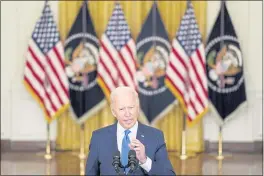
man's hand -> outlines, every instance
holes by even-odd
[[[132,139],[130,144],[129,145],[129,146],[131,150],[135,150],[137,159],[139,160],[140,164],[144,164],[147,160],[147,158],[145,152],[145,147],[140,141],[136,139]]]

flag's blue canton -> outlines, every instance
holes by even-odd
[[[180,26],[180,28],[177,33],[176,37],[185,51],[189,56],[194,52],[199,44],[203,42],[202,41],[201,35],[199,31],[198,25],[196,21],[193,7],[191,3],[192,2],[188,2],[188,7],[182,19]]]
[[[43,53],[47,53],[50,49],[54,47],[54,46],[60,39],[57,27],[52,15],[50,7],[48,4],[46,4],[43,10],[42,15],[40,18],[37,22],[34,30],[32,36],[33,39],[36,43],[40,49]]]
[[[106,32],[107,37],[109,38],[111,42],[117,50],[120,50],[128,41],[131,37],[131,34],[129,30],[127,22],[126,22],[124,14],[119,3],[115,3],[115,8],[111,17],[108,23],[107,29]]]

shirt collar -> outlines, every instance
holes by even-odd
[[[117,131],[119,134],[123,134],[126,129],[122,127],[120,123],[118,121],[117,126]],[[138,128],[138,121],[136,121],[136,122],[133,127],[132,126],[129,130],[132,132],[130,133],[136,133]]]

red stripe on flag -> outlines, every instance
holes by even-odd
[[[196,53],[198,56],[200,62],[200,66],[201,65],[203,69],[204,75],[206,75],[206,72],[204,63],[203,63],[201,54],[199,48],[198,50],[197,48]]]
[[[125,46],[127,50],[130,55],[130,57],[131,57],[134,64],[134,67],[136,71],[136,61],[130,47],[129,47],[127,43]]]
[[[201,104],[204,109],[205,107],[205,106],[200,97],[198,93],[197,92],[196,88],[193,83],[194,82],[190,81],[191,86],[195,94],[196,100],[197,98],[200,104]]]
[[[39,76],[35,73],[35,69],[34,71],[30,63],[27,61],[26,64],[26,68],[27,66],[28,70],[29,68],[32,73],[34,77],[39,83],[40,85],[44,86],[44,84],[41,78],[39,78]]]
[[[49,95],[47,93],[44,83],[35,72],[35,70],[33,70],[33,69],[29,62],[27,62],[26,65],[31,71],[34,77],[39,83],[41,86],[42,84],[43,91],[44,89],[45,94],[49,100],[51,104],[53,110],[56,112],[56,108],[51,100]]]
[[[132,80],[133,80],[133,76],[130,69],[129,68],[125,61],[125,59],[121,53],[119,52],[118,52],[120,59],[121,57],[121,62],[124,64],[125,68],[129,75]],[[124,79],[123,82],[126,84],[124,85],[128,85],[128,84]],[[128,57],[127,59],[129,59]]]
[[[193,120],[188,114],[187,118],[189,121],[193,121]]]
[[[195,73],[196,77],[198,80],[198,81],[202,88],[203,92],[206,98],[207,96],[207,94],[205,89],[203,85],[200,77],[197,71],[193,61],[191,58],[190,61],[192,68]]]
[[[171,78],[167,75],[165,75],[165,78],[170,82],[180,95],[183,101],[185,107],[187,108],[187,103],[183,95],[185,93],[181,92],[181,91],[176,84],[175,85]]]
[[[181,74],[171,62],[169,62],[169,65],[172,69],[178,76],[181,80],[185,87],[186,89],[185,80]]]
[[[108,74],[107,76],[111,78],[110,79],[115,87],[116,85],[117,87],[117,84],[113,77],[112,76],[109,69],[108,68],[102,60],[100,57],[99,62],[99,64],[103,65],[102,66]],[[97,75],[99,73],[98,71]],[[102,76],[100,77],[103,78]],[[101,79],[103,80],[105,79]]]
[[[188,71],[188,68],[184,60],[173,46],[172,49],[172,50],[177,59],[181,62],[185,69],[186,70]]]
[[[97,77],[100,79],[104,81],[103,77],[99,74],[101,73],[97,73]],[[112,92],[111,91],[109,87],[106,83],[105,81],[104,84],[108,90],[108,92]]]
[[[65,67],[63,60],[56,47],[54,47],[53,50],[56,55],[58,59],[57,59],[60,63],[62,69],[63,69],[64,71]]]
[[[56,108],[52,100],[51,99],[50,95],[49,94],[44,87],[45,93],[45,94],[49,100],[51,104],[52,108],[54,112],[57,112],[58,109]]]
[[[28,47],[28,50],[29,52],[37,63],[42,69],[44,73],[45,71],[45,69],[43,65],[40,61],[38,57],[36,56],[34,52],[31,48],[32,47]]]
[[[45,107],[45,104],[43,99],[39,94],[37,90],[36,92],[36,90],[32,85],[31,83],[25,75],[24,78],[24,79],[30,87],[34,94],[38,97],[41,102],[43,106],[44,107]],[[48,117],[50,118],[51,116],[49,112],[48,112],[46,108],[44,108],[44,110]]]
[[[108,56],[115,67],[118,73],[118,77],[119,75],[120,77],[124,84],[125,84],[124,78],[123,78],[122,74],[121,74],[119,69],[118,68],[117,64],[113,58],[107,47],[105,45],[103,41],[101,41],[101,45],[106,53],[107,53]]]
[[[46,74],[47,76],[47,78],[50,84],[52,89],[55,93],[55,94],[59,101],[61,105],[65,105],[64,104],[58,92],[50,78],[48,74]]]
[[[196,109],[194,104],[192,100],[191,101],[191,97],[189,97],[189,101],[191,106],[195,112],[195,116],[197,116],[198,112]]]
[[[51,61],[48,55],[46,55],[47,60],[49,64],[50,65],[53,72],[57,78],[61,87],[63,90],[66,96],[68,97],[68,92],[64,86],[56,70],[51,62]]]
[[[55,93],[59,100],[61,104],[62,106],[63,104],[63,103],[56,89],[55,88],[55,87],[50,78],[48,74],[46,74],[47,77],[49,82],[51,85],[52,89]],[[42,69],[43,67],[39,60],[36,56],[34,52],[31,50],[30,53],[31,54],[33,58]],[[30,64],[30,69],[33,74],[33,69]],[[41,84],[43,85],[43,81]],[[42,71],[45,72],[45,70]],[[40,81],[40,78],[39,79]]]
[[[203,69],[204,75],[206,78],[206,71],[205,64],[203,63],[201,54],[199,49],[198,48],[197,53],[198,57],[201,65]],[[204,93],[205,93],[205,97],[208,98],[208,93],[207,88]],[[204,86],[203,83],[202,85]]]

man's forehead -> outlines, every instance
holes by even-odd
[[[131,102],[137,101],[137,95],[136,91],[132,88],[131,87],[127,87],[123,86],[125,87],[119,87],[114,90],[111,94],[111,103],[113,103],[113,104],[118,102],[119,103],[124,103],[128,101],[133,101]]]
[[[115,94],[118,96],[129,95],[133,95],[133,91],[130,89],[121,89],[117,90]]]

